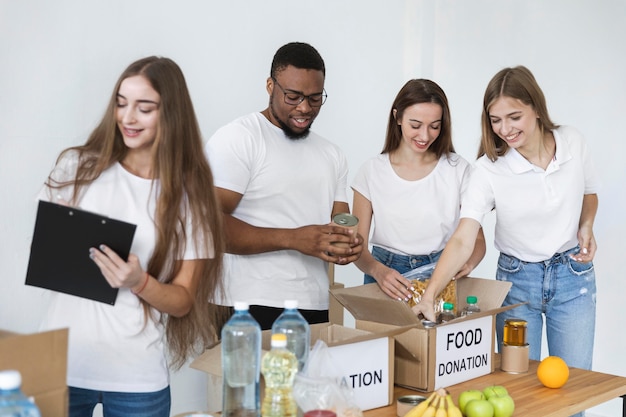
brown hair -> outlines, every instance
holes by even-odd
[[[432,143],[429,150],[435,153],[438,158],[444,154],[448,155],[454,151],[451,135],[451,117],[447,98],[444,92],[439,85],[430,80],[424,79],[412,79],[405,84],[398,93],[392,105],[389,115],[385,143],[381,153],[388,153],[393,151],[399,147],[402,139],[401,125],[400,127],[397,121],[402,119],[405,110],[412,105],[422,103],[434,103],[440,105],[442,109],[442,113],[441,130],[437,140]]]
[[[160,96],[158,128],[152,149],[153,167],[153,191],[157,180],[159,190],[154,221],[156,232],[156,243],[147,267],[149,273],[163,283],[171,282],[178,273],[187,238],[185,231],[190,215],[193,229],[192,240],[197,248],[214,246],[214,258],[202,260],[194,272],[198,286],[193,306],[189,314],[179,318],[162,314],[173,369],[181,367],[192,353],[198,353],[216,341],[227,310],[210,303],[222,286],[222,259],[225,246],[222,229],[221,214],[215,192],[212,173],[203,150],[201,134],[184,76],[177,64],[170,59],[153,56],[141,59],[131,64],[118,79],[103,117],[84,145],[68,148],[61,153],[57,162],[68,152],[78,152],[79,160],[75,178],[67,182],[57,182],[49,175],[47,185],[53,188],[74,187],[72,201],[75,205],[79,200],[81,189],[97,179],[103,171],[124,158],[127,150],[116,122],[117,93],[123,80],[136,75],[143,76]],[[150,315],[149,305],[142,299],[146,320]]]
[[[478,153],[479,158],[486,154],[491,161],[495,161],[499,157],[505,155],[509,148],[508,144],[495,133],[492,128],[489,113],[489,109],[498,98],[504,96],[519,100],[523,103],[532,107],[539,117],[538,124],[541,131],[556,129],[558,126],[550,119],[544,95],[532,73],[525,66],[515,66],[517,67],[501,69],[490,81],[486,89],[483,102],[483,110],[481,118],[482,137]]]

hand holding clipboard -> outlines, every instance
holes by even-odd
[[[89,257],[90,249],[104,245],[114,251],[120,259],[127,260],[136,228],[136,225],[72,207],[44,201],[39,201],[26,280],[26,284],[77,296],[113,305],[119,290],[109,284],[94,261]]]

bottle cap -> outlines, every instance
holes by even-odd
[[[287,309],[297,309],[298,305],[298,300],[285,300],[284,303],[284,307]]]
[[[477,297],[475,296],[467,296],[466,301],[469,304],[476,304],[477,302]]]
[[[271,346],[274,347],[286,347],[287,345],[287,335],[283,333],[273,333],[271,337]]]
[[[452,310],[454,308],[454,304],[453,303],[445,302],[443,306],[443,309],[446,310]]]
[[[249,305],[247,302],[239,301],[235,301],[234,304],[234,309],[237,311],[247,310],[249,309]]]
[[[0,389],[5,390],[12,390],[20,387],[22,381],[20,372],[16,370],[6,370],[4,371],[0,371]]]

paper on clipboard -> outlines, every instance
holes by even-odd
[[[127,261],[136,228],[136,225],[72,207],[65,206],[45,201],[39,201],[37,214],[25,284],[52,290],[114,305],[119,290],[110,286],[95,263],[89,258],[89,249],[104,244],[111,248],[123,259]]]

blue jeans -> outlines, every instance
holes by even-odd
[[[112,392],[91,390],[73,387],[69,387],[70,401],[69,417],[92,417],[94,408],[98,403],[102,403],[104,417],[169,417],[171,405],[171,396],[169,387],[157,392],[139,393]]]
[[[576,247],[562,253],[556,254],[550,259],[540,262],[525,262],[511,256],[501,253],[498,260],[496,280],[512,282],[512,287],[502,305],[509,305],[527,301],[529,303],[496,315],[496,325],[499,347],[502,341],[504,323],[507,318],[520,318],[527,321],[527,342],[530,346],[529,356],[531,360],[540,360],[543,320],[545,314],[546,331],[549,355],[561,357],[571,367],[591,370],[594,342],[596,307],[596,292],[595,273],[593,263],[580,263],[570,258],[570,254],[576,254],[580,249]]]
[[[411,270],[427,264],[433,263],[437,261],[443,251],[434,252],[429,255],[400,255],[373,245],[372,252],[373,257],[384,265],[396,270],[401,274],[403,274]],[[371,276],[365,273],[364,278],[364,284],[373,283],[377,281]]]

